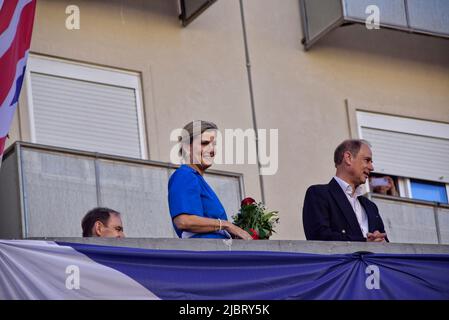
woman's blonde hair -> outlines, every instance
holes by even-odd
[[[191,145],[195,136],[201,135],[203,133],[208,130],[219,130],[216,124],[212,122],[208,121],[200,120],[195,120],[186,124],[183,128],[181,136],[178,136],[178,141],[182,144],[186,144]],[[179,152],[179,156],[183,157],[183,146],[181,145]]]

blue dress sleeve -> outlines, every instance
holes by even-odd
[[[181,214],[189,214],[201,216],[204,216],[203,208],[201,198],[201,187],[195,174],[181,170],[177,170],[172,176],[169,181],[168,190],[168,198],[170,214],[172,219]]]

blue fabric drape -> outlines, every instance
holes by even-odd
[[[277,252],[219,251],[210,252],[163,250],[153,250],[102,246],[67,243],[58,243],[71,247],[91,258],[96,262],[115,269],[129,276],[162,299],[190,299],[261,300],[284,299],[324,299],[328,300],[341,299],[449,299],[449,255],[411,254],[379,254],[363,253],[328,255]]]

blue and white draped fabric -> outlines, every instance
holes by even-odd
[[[382,299],[449,299],[449,255],[435,254],[365,254],[361,253],[330,255],[276,252],[232,251],[198,251],[156,250],[28,240],[0,240],[0,299],[115,299],[254,300],[293,299]]]
[[[26,240],[14,240],[8,241],[0,240],[0,300],[7,299],[158,299],[153,293],[130,277],[115,269],[94,261],[86,255],[69,246],[57,244],[53,242]],[[77,276],[77,270],[79,275],[79,289],[71,284],[71,276]]]
[[[36,0],[9,0],[5,1],[0,1],[0,161],[2,156],[6,140],[18,101],[25,73],[26,65],[31,41],[31,37],[33,28]]]

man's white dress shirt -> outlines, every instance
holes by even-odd
[[[360,227],[363,235],[366,238],[369,231],[368,224],[368,219],[365,211],[363,207],[358,199],[358,197],[364,194],[364,189],[363,185],[359,185],[356,189],[353,196],[353,191],[351,186],[346,182],[340,178],[334,175],[334,178],[340,186],[345,194],[353,209],[355,213]]]

